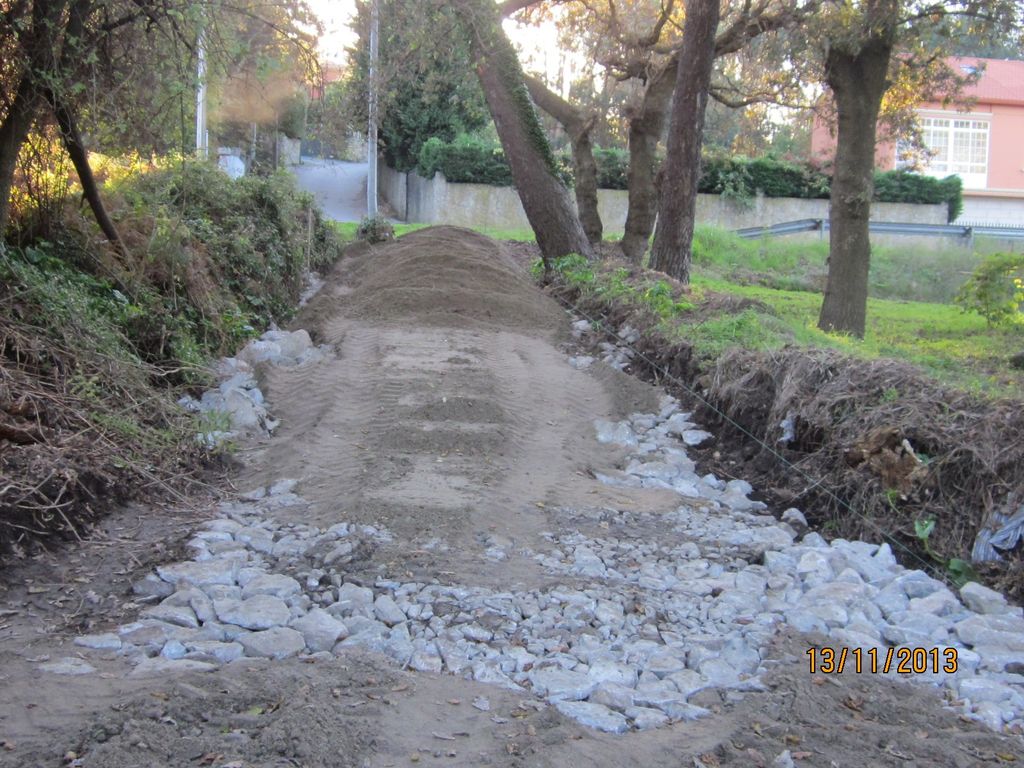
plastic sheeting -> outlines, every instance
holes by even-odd
[[[1016,547],[1024,535],[1024,504],[1012,515],[994,512],[988,522],[977,535],[972,551],[971,556],[973,562],[980,562],[1001,560],[1000,551],[1008,551]]]

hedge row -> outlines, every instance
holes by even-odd
[[[806,199],[828,199],[830,192],[831,177],[809,164],[789,162],[768,157],[756,158],[710,156],[704,158],[698,192],[718,194],[738,200],[750,199],[759,194],[769,197],[788,197]],[[459,183],[479,183],[503,186],[512,185],[512,176],[503,151],[483,140],[462,135],[449,143],[433,137],[423,145],[416,171],[428,179],[440,170],[449,181]],[[962,184],[958,176],[941,179],[903,171],[875,173],[875,201],[934,204],[946,203],[950,222],[958,216],[962,208]],[[614,148],[595,148],[594,154],[598,169],[598,185],[605,189],[626,189],[628,176],[628,151]],[[564,180],[572,184],[571,158],[563,151],[557,157]]]

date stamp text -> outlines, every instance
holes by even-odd
[[[892,672],[899,674],[956,673],[958,668],[958,656],[956,648],[901,647],[884,649],[872,648],[826,647],[809,648],[807,652],[810,674],[841,674],[845,671],[852,671],[856,673],[885,674]]]

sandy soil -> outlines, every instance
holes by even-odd
[[[193,499],[189,505],[118,510],[90,540],[6,571],[0,591],[0,766],[382,766],[430,765],[557,766],[769,766],[786,749],[798,766],[975,766],[1024,760],[1019,739],[997,736],[942,709],[936,694],[895,681],[855,675],[809,676],[803,652],[816,638],[784,634],[777,638],[768,691],[741,697],[708,691],[694,698],[716,716],[648,732],[612,736],[585,729],[525,695],[457,678],[402,672],[378,657],[357,654],[316,662],[238,662],[213,673],[169,679],[136,679],[122,659],[88,654],[98,672],[75,677],[41,674],[39,660],[78,655],[70,640],[81,631],[99,631],[135,617],[129,583],[179,555],[181,543],[200,520],[213,515],[213,499]],[[335,356],[311,368],[265,370],[262,385],[281,427],[273,439],[242,447],[238,489],[294,476],[309,506],[292,513],[319,526],[348,521],[383,524],[397,535],[354,566],[368,575],[530,588],[552,581],[534,561],[517,554],[500,564],[483,556],[489,546],[540,548],[540,532],[588,525],[558,512],[559,507],[661,510],[674,504],[664,492],[609,488],[593,479],[593,471],[613,467],[621,455],[593,439],[592,421],[652,408],[659,392],[609,368],[580,372],[565,363],[567,319],[492,241],[458,229],[421,230],[385,247],[351,249],[295,323],[336,348]],[[479,695],[491,702],[486,713],[471,704]]]

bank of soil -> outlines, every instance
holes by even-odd
[[[718,436],[715,443],[700,447],[701,466],[725,476],[744,477],[756,485],[762,497],[782,509],[795,504],[825,536],[872,540],[883,537],[892,544],[908,567],[925,567],[960,578],[975,552],[995,553],[998,559],[973,565],[978,577],[1019,602],[1024,601],[1024,548],[1015,545],[1024,515],[1024,409],[1020,400],[994,399],[952,388],[899,360],[864,360],[830,350],[792,346],[770,351],[732,349],[713,360],[702,359],[686,338],[686,328],[746,310],[751,302],[709,292],[699,298],[674,326],[628,295],[604,293],[556,278],[549,291],[563,303],[596,320],[607,336],[594,335],[589,340],[623,344],[616,331],[624,325],[637,330],[624,370],[665,387],[684,400]],[[640,293],[653,277],[629,265],[625,267]],[[596,270],[609,273],[625,266],[612,254]],[[537,246],[518,244],[519,260],[527,262]],[[934,522],[926,543],[921,539],[917,524]],[[1003,538],[1000,551],[982,545]],[[686,289],[674,284],[674,293],[683,298]]]
[[[141,609],[130,586],[160,564],[182,559],[182,545],[202,520],[217,516],[216,499],[195,498],[190,506],[125,508],[112,514],[95,537],[7,571],[0,609],[0,765],[167,766],[373,766],[434,765],[559,766],[745,766],[794,764],[812,766],[974,766],[1023,759],[1019,738],[995,734],[946,710],[934,691],[871,675],[810,675],[804,650],[823,639],[782,631],[766,653],[770,668],[762,692],[701,691],[691,699],[712,715],[650,731],[611,735],[583,727],[528,694],[443,674],[403,672],[381,656],[357,650],[331,658],[243,659],[207,673],[163,678],[134,678],[125,657],[84,651],[71,643],[82,631],[101,632],[133,619]],[[546,532],[570,536],[575,528],[565,509],[611,510],[647,516],[679,506],[678,495],[665,489],[608,486],[595,477],[622,462],[624,449],[596,442],[593,421],[658,409],[659,390],[604,365],[581,371],[566,363],[569,319],[556,302],[540,293],[499,244],[464,230],[432,227],[382,247],[355,246],[338,262],[319,294],[295,321],[336,352],[312,367],[266,369],[260,374],[272,414],[282,423],[274,437],[242,444],[234,488],[245,490],[293,477],[304,504],[282,509],[277,519],[325,528],[341,522],[377,525],[393,533],[352,568],[351,579],[457,583],[512,590],[555,588],[563,579],[526,553],[550,549]],[[84,657],[96,672],[69,676],[41,672],[45,658]],[[502,560],[487,554],[497,546],[509,555]]]

